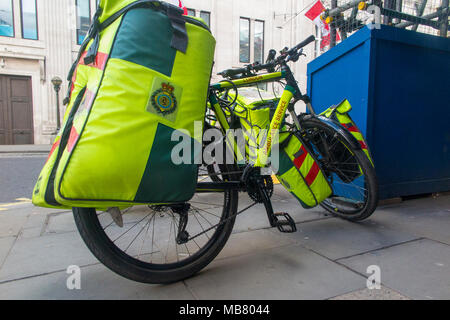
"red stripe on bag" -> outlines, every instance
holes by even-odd
[[[308,153],[304,146],[302,145],[301,149],[299,150],[303,151],[302,155],[297,158],[294,159],[294,164],[297,169],[300,169],[308,154]]]
[[[98,52],[94,62],[93,64],[87,65],[96,68],[100,70],[104,70],[109,55],[105,53],[99,52]],[[74,89],[75,85],[78,68],[79,65],[85,65],[84,60],[87,54],[87,51],[85,51],[80,58],[80,59],[76,68],[75,69],[71,82],[70,95],[71,95]]]
[[[74,146],[79,136],[78,132],[76,131],[75,127],[72,126],[69,138],[67,145],[67,150],[68,152],[72,152]]]
[[[98,69],[102,70],[105,68],[108,57],[108,54],[100,52],[99,51],[96,57],[95,64],[94,64]]]
[[[367,150],[368,148],[366,143],[362,140],[359,141],[359,142],[362,148],[363,149]]]
[[[351,132],[355,132],[359,133],[360,132],[358,128],[354,125],[352,123],[348,124],[344,123],[341,123],[345,128]]]
[[[103,70],[106,64],[106,62],[108,58],[108,54],[100,52],[98,52],[94,61],[94,63],[87,65],[98,69],[101,70]],[[82,55],[79,61],[79,65],[86,65],[84,62],[84,58],[86,57],[87,53],[87,51],[85,51]]]
[[[310,187],[316,178],[320,170],[319,165],[316,163],[318,162],[314,162],[308,174],[305,178],[306,182]]]
[[[51,149],[48,157],[46,161],[47,163],[48,161],[56,149],[60,144],[61,139],[58,139],[58,141],[56,141],[53,145]]]
[[[350,132],[354,132],[359,133],[359,131],[357,127],[356,126],[352,126],[348,128],[347,128]]]

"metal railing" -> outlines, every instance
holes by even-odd
[[[323,2],[326,9],[322,14],[322,18],[330,25],[330,43],[329,48],[334,47],[339,39],[344,40],[351,34],[368,24],[379,23],[397,27],[444,37],[448,37],[449,25],[449,0],[369,0],[365,1],[359,0],[325,0]],[[336,36],[338,31],[340,36]]]

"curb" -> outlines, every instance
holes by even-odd
[[[47,154],[51,151],[51,146],[49,145],[0,145],[0,154],[4,155],[5,154],[9,155],[10,154]]]

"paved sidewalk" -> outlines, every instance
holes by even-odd
[[[234,233],[223,251],[208,267],[195,277],[172,285],[147,285],[133,282],[120,277],[101,265],[85,246],[76,230],[71,212],[45,209],[33,207],[25,198],[22,202],[5,205],[0,204],[0,299],[338,299],[450,299],[450,196],[431,197],[407,201],[380,207],[370,219],[361,223],[351,223],[326,216],[322,209],[303,210],[287,192],[277,185],[274,200],[275,209],[289,211],[298,224],[299,232],[292,234],[282,234],[273,229],[269,229],[263,206],[254,207],[250,212],[238,217]],[[66,286],[67,277],[66,268],[71,265],[81,266],[81,290],[68,290]],[[380,266],[382,287],[378,290],[367,290],[367,268],[372,265]],[[248,200],[243,195],[240,207],[244,207]]]

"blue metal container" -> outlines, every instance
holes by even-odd
[[[351,116],[366,137],[374,159],[380,188],[380,199],[450,190],[450,39],[410,31],[382,25],[380,29],[371,30],[365,27],[338,45],[308,64],[308,92],[316,112],[320,112],[333,105],[347,98],[353,107]]]

